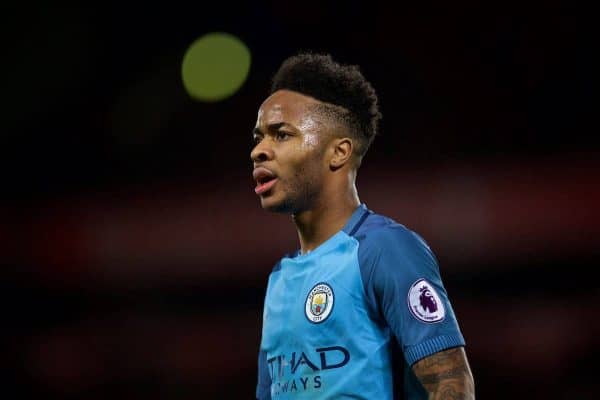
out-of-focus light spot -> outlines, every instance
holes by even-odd
[[[189,47],[184,56],[182,66],[182,78],[185,89],[191,97],[197,100],[208,102],[214,102],[222,100],[234,94],[242,85],[248,76],[251,60],[251,54],[246,45],[239,38],[227,33],[209,33],[199,38]]]

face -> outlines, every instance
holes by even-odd
[[[250,154],[254,165],[253,176],[256,182],[255,191],[260,198],[262,207],[266,210],[293,214],[309,209],[319,197],[327,175],[328,167],[325,155],[330,136],[327,121],[310,107],[320,104],[318,100],[292,91],[280,90],[271,95],[260,107],[254,133],[255,146]]]

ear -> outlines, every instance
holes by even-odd
[[[334,139],[332,143],[333,149],[333,154],[330,160],[330,168],[334,170],[342,167],[347,164],[350,160],[352,156],[353,150],[353,144],[352,139],[346,137],[342,138],[338,138]]]

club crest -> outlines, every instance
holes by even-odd
[[[332,288],[326,283],[321,282],[315,285],[309,292],[305,304],[305,314],[308,320],[314,323],[321,323],[330,316],[334,303],[334,294]]]
[[[408,306],[413,316],[422,322],[431,323],[441,322],[445,317],[445,309],[440,297],[432,285],[424,279],[418,279],[411,287],[408,294]]]

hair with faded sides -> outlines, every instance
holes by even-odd
[[[273,77],[271,93],[284,89],[294,91],[314,98],[324,103],[317,106],[318,111],[343,123],[348,129],[350,136],[356,141],[355,152],[359,164],[377,133],[378,124],[381,117],[378,106],[378,99],[373,87],[363,76],[358,66],[352,65],[345,65],[335,62],[329,54],[300,53],[285,60]]]

